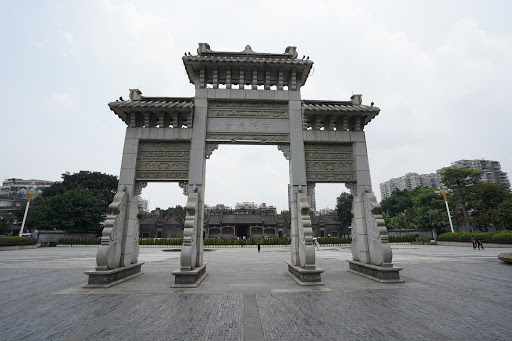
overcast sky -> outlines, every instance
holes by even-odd
[[[106,105],[120,96],[128,98],[128,88],[139,88],[145,96],[194,96],[194,86],[188,82],[181,57],[186,52],[196,53],[198,42],[208,42],[213,50],[241,52],[248,43],[255,51],[283,53],[287,46],[296,46],[300,56],[307,55],[314,61],[314,69],[302,90],[303,99],[348,100],[352,93],[363,93],[363,104],[374,102],[382,112],[365,128],[374,193],[380,198],[379,183],[409,172],[430,173],[459,159],[487,159],[500,161],[504,172],[512,173],[511,138],[512,113],[509,104],[512,87],[512,1],[297,1],[89,1],[1,1],[0,22],[1,29],[0,88],[3,102],[0,111],[1,144],[0,180],[14,177],[28,179],[60,180],[60,173],[87,170],[119,175],[125,125]],[[275,146],[220,146],[206,163],[206,204],[222,203],[233,206],[236,202],[249,201],[277,206],[278,210],[287,209],[288,163]],[[150,201],[150,208],[184,205],[187,201],[176,184],[151,184],[141,194]],[[344,185],[317,185],[317,209],[333,206]]]

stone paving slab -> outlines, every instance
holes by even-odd
[[[347,272],[350,249],[343,247],[326,247],[317,252],[318,266],[326,270],[322,277],[325,287],[302,288],[286,275],[286,262],[289,258],[289,248],[265,248],[258,254],[255,248],[216,249],[205,253],[208,275],[200,287],[193,289],[170,289],[173,278],[170,273],[179,266],[179,253],[153,248],[141,249],[140,261],[146,262],[143,275],[109,289],[82,289],[88,278],[82,272],[94,268],[96,248],[49,248],[0,252],[0,288],[3,295],[0,304],[0,326],[3,340],[289,340],[508,340],[512,334],[512,265],[498,261],[497,256],[503,249],[476,251],[471,248],[436,246],[397,246],[393,248],[395,265],[405,268],[400,274],[406,282],[399,284],[381,284]]]

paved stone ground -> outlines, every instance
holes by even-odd
[[[289,248],[263,248],[259,255],[255,248],[214,249],[205,253],[208,275],[198,289],[170,289],[174,277],[169,273],[179,267],[179,252],[165,252],[159,248],[141,249],[140,260],[145,262],[143,275],[109,289],[82,289],[88,278],[82,272],[94,268],[96,248],[47,248],[0,252],[0,326],[1,340],[294,340],[512,340],[512,265],[499,262],[497,255],[512,249],[496,249],[474,250],[469,247],[414,246],[401,245],[393,247],[395,265],[405,268],[400,274],[406,282],[402,284],[381,284],[348,272],[349,249],[345,247],[327,247],[317,252],[318,265],[324,269],[324,287],[301,287],[286,275],[286,262],[289,258]]]

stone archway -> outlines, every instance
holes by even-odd
[[[123,278],[129,278],[140,272],[142,264],[138,262],[138,241],[137,196],[147,182],[179,182],[187,196],[185,228],[179,269],[173,272],[175,279],[173,286],[196,287],[206,275],[206,264],[203,260],[203,243],[205,176],[205,161],[220,144],[274,144],[289,161],[291,216],[291,254],[287,273],[301,285],[321,284],[321,270],[316,265],[310,217],[311,189],[318,182],[345,183],[352,193],[354,214],[351,270],[379,281],[399,281],[399,268],[394,268],[391,263],[392,253],[387,241],[387,232],[379,212],[380,208],[372,192],[364,128],[380,111],[377,107],[362,105],[361,95],[353,95],[350,101],[330,101],[302,100],[300,89],[305,83],[313,64],[311,60],[297,59],[296,47],[287,47],[284,53],[255,53],[249,45],[241,52],[213,52],[208,44],[201,43],[196,54],[182,57],[189,80],[195,87],[195,96],[191,98],[143,97],[139,90],[130,90],[130,100],[109,103],[111,110],[123,120],[127,126],[118,191],[110,208],[97,257],[96,271],[89,271],[89,286],[107,286]],[[234,228],[222,227],[221,235],[234,235]]]

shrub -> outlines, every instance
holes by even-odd
[[[341,237],[318,237],[317,239],[319,243],[319,244],[323,245],[324,244],[350,244],[352,240],[352,238],[350,237],[345,238]]]
[[[100,245],[101,243],[101,238],[60,238],[57,244],[66,245]]]
[[[459,237],[460,233],[458,232],[447,232],[438,236],[438,239],[441,240],[459,240]]]
[[[464,232],[466,233],[461,233],[459,237],[459,240],[464,240],[466,241],[471,240],[471,237],[474,237],[475,240],[479,239],[483,240],[490,234],[487,232]]]
[[[415,242],[416,240],[416,236],[413,234],[406,234],[404,235],[403,235],[401,239],[402,239],[402,242]]]
[[[5,244],[16,244],[27,243],[29,242],[29,238],[27,237],[11,236],[8,236],[4,237],[0,237],[0,243]]]
[[[512,241],[512,233],[506,233],[500,232],[495,234],[491,237],[492,242],[493,241]]]

